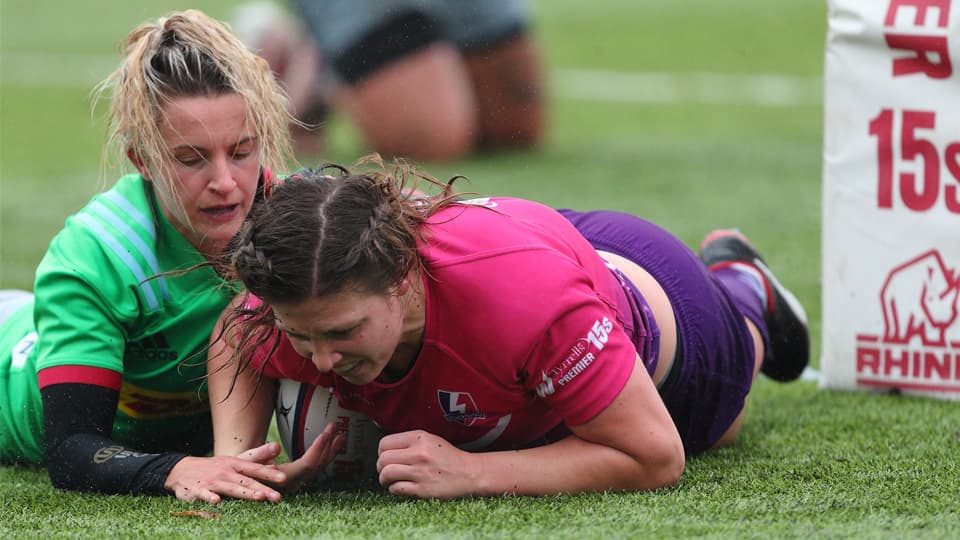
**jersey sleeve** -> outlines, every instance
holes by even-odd
[[[34,290],[36,299],[34,317],[38,334],[37,351],[37,370],[68,365],[107,369],[119,373],[123,373],[123,355],[127,338],[126,328],[136,316],[136,295],[129,292],[130,281],[137,282],[131,276],[122,274],[124,268],[109,264],[112,254],[106,252],[93,235],[83,231],[65,229],[53,241],[38,269]]]
[[[557,293],[556,299],[548,308],[551,314],[541,337],[536,343],[525,368],[527,388],[545,402],[569,425],[578,425],[590,420],[605,409],[621,391],[635,366],[637,355],[635,346],[618,321],[615,309],[598,295],[588,277],[572,270],[554,282]],[[553,270],[558,271],[563,265],[556,265]]]

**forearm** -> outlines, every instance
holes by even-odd
[[[51,482],[56,488],[80,491],[90,491],[113,494],[164,494],[164,483],[171,470],[186,454],[175,452],[156,454],[141,453],[122,446],[108,438],[91,433],[80,433],[68,437],[56,447],[48,449],[46,463]]]
[[[67,383],[48,386],[40,390],[44,408],[46,449],[45,463],[53,486],[63,489],[112,493],[159,493],[163,491],[163,484],[170,471],[186,454],[175,452],[148,454],[124,447],[110,438],[118,393],[113,389],[89,384]]]
[[[208,386],[214,435],[214,455],[235,456],[248,449],[262,444],[266,439],[274,406],[274,380],[265,378],[258,381],[255,375],[248,371],[238,374],[228,368],[218,370],[216,364],[209,362]]]
[[[648,490],[673,485],[679,477],[676,459],[667,457],[663,452],[652,451],[646,458],[637,459],[617,449],[589,442],[573,435],[555,443],[530,449],[470,454],[476,473],[476,492],[470,494],[484,496],[508,494],[527,495],[591,492],[610,490]],[[679,469],[682,472],[682,455]]]
[[[211,403],[214,432],[214,455],[223,456],[235,456],[249,449],[264,443],[268,434],[273,407],[273,381],[266,381],[251,399],[242,394],[232,395],[224,402],[216,404]]]

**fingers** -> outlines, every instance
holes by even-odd
[[[346,442],[346,436],[341,433],[336,433],[336,426],[331,422],[313,442],[299,459],[289,463],[281,465],[281,469],[289,476],[287,487],[294,487],[313,480],[322,472],[323,468],[331,462]]]
[[[205,487],[192,490],[186,487],[180,488],[176,491],[177,498],[188,501],[200,500],[213,504],[219,503],[224,496],[231,498],[258,501],[279,502],[281,498],[280,493],[265,485],[242,475],[237,475],[213,481]]]
[[[276,502],[280,501],[280,493],[264,483],[283,484],[287,479],[287,475],[272,464],[266,465],[238,458],[224,457],[203,458],[189,457],[183,459],[171,471],[164,485],[179,498],[187,501],[200,500],[217,504],[223,496],[241,499]]]
[[[268,465],[273,465],[275,459],[280,456],[281,448],[279,443],[271,441],[257,447],[247,450],[236,456],[237,458],[252,462]]]
[[[425,431],[417,430],[384,435],[380,440],[378,448],[378,452],[381,454],[386,451],[391,450],[395,450],[408,448],[422,441],[427,437],[433,436]]]

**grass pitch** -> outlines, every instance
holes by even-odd
[[[780,278],[807,305],[816,352],[820,334],[820,193],[822,118],[820,91],[827,9],[824,1],[700,0],[595,1],[551,0],[536,2],[536,32],[543,45],[549,72],[552,113],[549,139],[536,152],[477,156],[455,163],[423,165],[434,175],[466,174],[474,191],[530,197],[554,206],[619,209],[642,215],[672,230],[691,245],[716,226],[738,226],[751,237]],[[293,537],[344,538],[809,538],[954,538],[960,530],[960,407],[955,403],[890,395],[820,391],[812,381],[783,385],[760,379],[752,392],[745,428],[735,446],[691,460],[678,487],[647,493],[483,499],[446,502],[401,500],[374,488],[350,492],[319,492],[290,497],[277,506],[228,500],[217,507],[184,503],[170,497],[103,496],[55,491],[40,468],[0,467],[0,537],[156,537],[185,538]],[[33,271],[52,235],[92,194],[117,176],[99,171],[104,109],[91,112],[87,93],[116,63],[115,44],[138,22],[191,4],[164,0],[65,2],[50,0],[2,0],[0,16],[0,288],[31,288]],[[301,156],[301,162],[353,160],[364,151],[352,128],[334,117],[329,126],[330,144],[322,156]],[[774,75],[795,92],[770,102],[757,98],[758,75]],[[218,521],[171,517],[168,512],[189,509],[217,510]],[[227,18],[233,1],[212,0],[200,6],[216,17]]]

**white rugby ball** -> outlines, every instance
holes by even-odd
[[[276,422],[282,445],[291,461],[298,459],[322,431],[329,422],[337,422],[338,431],[346,434],[346,443],[331,463],[326,466],[317,481],[332,487],[349,487],[358,486],[376,479],[376,464],[378,446],[382,433],[372,420],[365,415],[342,408],[329,388],[318,387],[296,381],[283,379],[278,381],[276,408]]]

